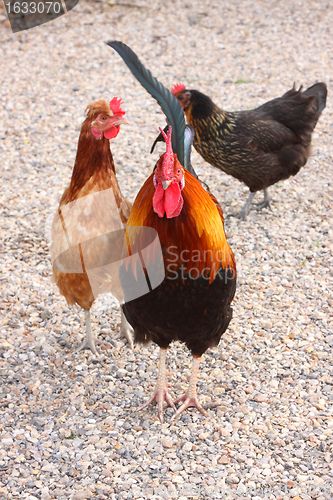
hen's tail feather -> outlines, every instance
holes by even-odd
[[[134,52],[125,44],[119,41],[110,41],[106,44],[117,51],[133,74],[141,84],[152,96],[158,102],[167,118],[169,123],[172,127],[172,142],[173,152],[176,153],[181,164],[184,165],[184,140],[185,120],[182,108],[178,101],[167,88],[162,85],[140,61]]]
[[[327,87],[325,83],[321,82],[313,85],[303,92],[304,95],[313,95],[317,97],[318,101],[318,119],[321,114],[323,110],[326,106],[327,92]]]

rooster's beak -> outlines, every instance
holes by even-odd
[[[171,184],[172,180],[162,180],[162,185],[164,190],[166,190],[169,186]]]

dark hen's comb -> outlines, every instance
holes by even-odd
[[[171,90],[171,92],[174,96],[177,93],[186,89],[185,85],[180,83],[177,83],[176,85],[175,83]]]

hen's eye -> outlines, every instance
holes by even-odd
[[[99,118],[103,121],[104,121],[108,118],[106,116],[102,116]]]

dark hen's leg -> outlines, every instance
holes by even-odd
[[[95,342],[95,338],[92,332],[91,328],[91,324],[90,311],[85,311],[86,329],[86,336],[84,341],[83,342],[73,353],[74,354],[84,349],[89,349],[98,357],[98,353],[96,349]]]
[[[152,396],[145,404],[141,406],[138,410],[139,411],[143,409],[156,400],[158,407],[158,415],[162,424],[163,422],[163,405],[164,399],[175,411],[176,409],[171,397],[168,392],[167,388],[166,375],[166,359],[167,349],[160,348],[160,356],[159,361],[158,376],[155,389]]]
[[[231,216],[244,220],[245,220],[249,210],[250,206],[250,205],[255,194],[255,192],[251,192],[246,203],[241,211],[237,214],[231,214]]]
[[[264,199],[262,202],[255,204],[256,209],[260,209],[258,210],[265,208],[270,208],[268,209],[272,210],[270,203],[270,200],[267,189],[265,189],[264,192]]]
[[[174,414],[172,417],[172,420],[176,419],[187,407],[193,406],[197,408],[203,415],[207,416],[207,413],[202,407],[198,401],[196,387],[199,368],[201,357],[193,357],[193,361],[192,370],[190,378],[188,390],[184,395],[177,399],[174,403],[179,403],[177,402],[183,401],[183,403]]]

